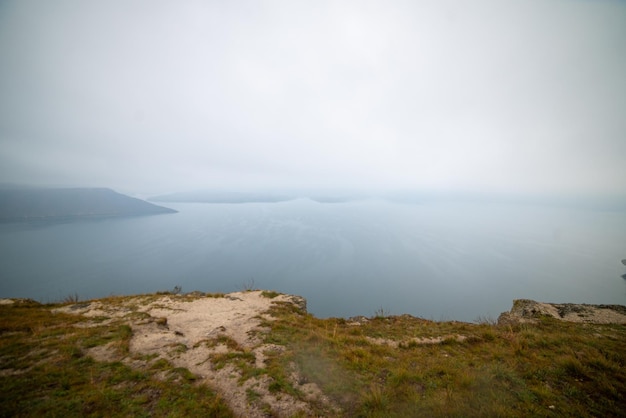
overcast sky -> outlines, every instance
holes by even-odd
[[[105,186],[138,193],[158,193],[219,187],[246,189],[257,187],[341,187],[479,191],[484,192],[625,194],[626,188],[626,1],[539,0],[509,1],[393,1],[152,1],[1,1],[0,6],[0,182],[82,186]]]

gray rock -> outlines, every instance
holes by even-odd
[[[509,312],[502,313],[498,319],[498,325],[509,325],[521,323],[533,323],[542,317],[549,317],[570,322],[599,323],[626,323],[626,307],[619,305],[601,305],[581,304],[563,303],[559,304],[538,302],[526,299],[513,300],[513,306]]]

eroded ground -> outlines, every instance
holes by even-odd
[[[248,291],[221,295],[153,295],[121,298],[73,304],[56,310],[99,320],[93,324],[123,320],[128,322],[133,332],[129,346],[130,354],[125,361],[134,367],[149,367],[164,359],[177,367],[186,368],[204,383],[215,389],[238,416],[261,417],[271,414],[278,416],[311,415],[310,401],[333,412],[335,408],[314,383],[303,382],[294,366],[290,377],[292,386],[298,389],[298,397],[284,391],[265,370],[268,357],[279,356],[284,347],[274,344],[263,344],[261,335],[269,330],[261,325],[263,321],[273,320],[268,311],[273,303],[289,303],[300,307],[304,301],[298,297],[258,291]],[[117,359],[118,353],[112,346],[96,346],[88,352],[98,361],[111,361]]]

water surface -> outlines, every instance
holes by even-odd
[[[378,308],[394,314],[407,313],[433,319],[475,320],[478,316],[495,316],[511,307],[512,298],[528,298],[551,302],[626,304],[626,281],[620,277],[625,272],[620,260],[626,257],[626,213],[525,206],[450,203],[400,204],[379,200],[326,204],[303,199],[277,203],[219,204],[166,204],[180,212],[174,214],[45,225],[0,224],[0,297],[28,297],[46,302],[56,301],[76,292],[83,299],[117,294],[144,293],[181,286],[184,291],[228,292],[238,290],[253,280],[257,287],[306,296],[310,312],[322,317],[335,316],[373,315]]]

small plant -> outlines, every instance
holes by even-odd
[[[239,286],[239,289],[244,292],[249,292],[253,291],[257,289],[254,278],[251,278]]]
[[[175,343],[170,345],[172,348],[171,353],[180,354],[185,353],[187,350],[188,352],[188,347],[184,344],[182,343]]]
[[[79,297],[77,293],[73,293],[75,294],[70,294],[66,296],[63,300],[63,303],[75,303],[79,302]]]
[[[390,315],[390,311],[386,309],[381,306],[379,308],[375,310],[373,318],[385,318],[389,316]]]
[[[261,295],[264,297],[271,299],[272,299],[280,295],[281,294],[275,291],[262,291]]]
[[[215,338],[209,340],[205,340],[201,341],[209,348],[215,347],[219,345],[223,345],[227,347],[232,350],[243,351],[245,350],[240,346],[238,342],[232,338],[226,335],[220,335]]]
[[[262,395],[256,391],[250,388],[246,389],[246,396],[248,401],[252,403],[259,401],[262,399]]]
[[[369,391],[365,394],[363,402],[363,406],[366,412],[370,414],[375,413],[382,413],[388,409],[389,399],[385,392],[381,387],[374,385],[373,384]]]
[[[174,381],[178,378],[177,377],[181,378],[185,381],[189,382],[193,382],[197,380],[199,378],[198,377],[186,368],[182,367],[177,367],[171,370],[170,379]]]
[[[216,368],[216,369],[220,369],[224,367],[227,363],[233,363],[240,368],[243,368],[247,365],[253,365],[256,359],[254,353],[247,351],[243,352],[237,352],[215,353],[209,356]]]
[[[171,290],[161,291],[157,291],[156,294],[159,295],[177,295],[181,293],[182,291],[182,287],[178,285]]]
[[[154,362],[150,367],[150,369],[155,370],[167,370],[171,368],[171,364],[166,360],[162,358],[160,358]]]

